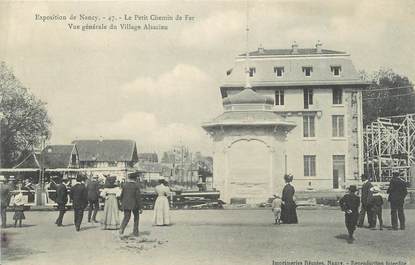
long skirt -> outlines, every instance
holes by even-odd
[[[282,205],[281,214],[281,221],[285,224],[294,224],[298,223],[298,220],[296,211],[296,207],[295,203],[291,203],[293,204],[288,204]]]
[[[22,210],[15,210],[14,217],[13,215],[13,220],[24,220],[25,218],[24,211]]]
[[[104,210],[102,219],[102,223],[103,229],[109,229],[107,230],[114,229],[119,229],[120,225],[120,222],[118,204],[117,199],[115,195],[108,195],[106,200],[105,201]]]
[[[154,217],[153,221],[154,225],[162,226],[163,225],[168,225],[170,224],[169,207],[169,203],[167,197],[163,196],[158,196],[155,203],[154,210]]]

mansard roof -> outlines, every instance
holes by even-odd
[[[279,86],[288,87],[313,85],[317,86],[332,85],[341,85],[354,86],[364,88],[369,85],[367,82],[363,81],[355,68],[349,55],[344,52],[329,50],[322,50],[318,53],[316,49],[298,49],[297,53],[293,54],[291,49],[262,49],[251,53],[247,63],[246,56],[242,54],[236,58],[233,68],[227,72],[221,88],[234,87],[244,87],[246,76],[246,67],[255,68],[254,74],[249,80],[252,87],[265,86],[277,87]],[[304,67],[312,67],[312,72],[310,76],[304,75]],[[277,68],[283,68],[283,76],[277,76],[275,72]],[[333,67],[340,67],[340,74],[336,76],[333,73]]]
[[[338,51],[323,49],[319,52],[316,48],[299,48],[296,53],[293,54],[293,53],[292,49],[258,49],[257,51],[249,52],[250,57],[251,56],[260,56],[279,55],[309,55],[340,54],[346,54],[346,52]],[[246,53],[245,53],[238,55],[241,56],[246,56]]]

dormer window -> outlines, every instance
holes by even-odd
[[[313,69],[312,67],[304,67],[302,68],[304,75],[305,73],[306,78],[307,77],[311,76]]]
[[[341,68],[341,66],[331,66],[331,72],[332,72],[334,76],[340,76]]]
[[[256,68],[254,67],[250,67],[249,70],[249,76],[252,77],[254,76],[256,72]]]
[[[283,77],[284,71],[284,67],[274,67],[274,72],[276,75],[276,77]]]

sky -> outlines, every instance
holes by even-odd
[[[114,1],[54,1],[8,2],[0,0],[0,60],[5,61],[22,83],[47,104],[48,113],[52,121],[50,144],[67,144],[76,139],[92,139],[100,137],[107,139],[136,139],[139,152],[162,151],[180,143],[187,145],[193,150],[208,154],[212,153],[212,141],[200,126],[223,112],[219,88],[228,69],[232,68],[236,55],[245,51],[246,1],[165,1],[161,2],[139,1],[120,2]],[[249,50],[255,50],[261,45],[265,48],[290,48],[294,40],[302,48],[313,48],[318,39],[324,44],[322,48],[350,52],[356,69],[371,72],[380,68],[391,68],[396,72],[415,80],[415,50],[413,46],[415,39],[415,1],[409,0],[388,1],[372,0],[350,1],[257,1],[249,0]],[[69,29],[67,23],[84,24],[79,21],[44,21],[35,19],[36,14],[43,16],[54,15],[69,16],[74,13],[78,18],[82,14],[102,17],[132,15],[184,16],[188,15],[195,18],[191,21],[148,21],[155,25],[162,24],[168,26],[168,30],[138,31],[117,30],[85,31]],[[136,21],[132,24],[146,24]]]

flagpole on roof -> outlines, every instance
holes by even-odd
[[[246,77],[245,88],[251,88],[250,79],[249,81],[250,76],[249,61],[249,0],[246,0],[246,62],[245,71]]]

